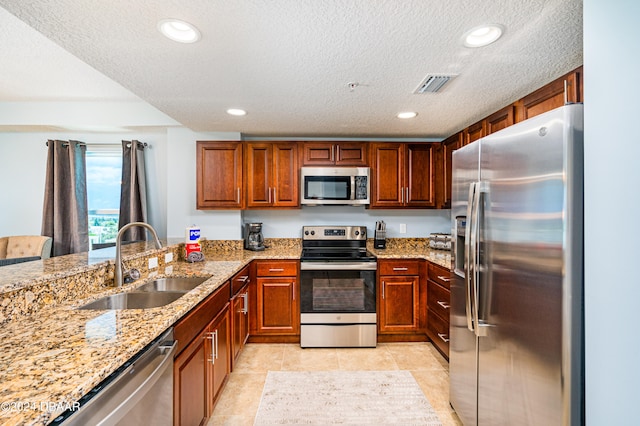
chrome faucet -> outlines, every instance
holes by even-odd
[[[134,226],[139,226],[147,229],[152,235],[154,239],[156,249],[161,249],[162,245],[159,240],[155,229],[147,223],[143,222],[132,222],[124,225],[118,232],[115,245],[116,249],[115,260],[114,286],[118,287],[122,286],[124,279],[121,250],[121,239],[125,231]]]

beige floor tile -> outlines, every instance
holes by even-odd
[[[251,416],[222,416],[214,414],[208,421],[207,426],[254,426],[255,415]]]
[[[331,349],[311,348],[303,349],[296,345],[286,345],[284,352],[284,357],[282,365],[282,370],[297,371],[315,371],[338,370],[339,367],[336,349]]]
[[[257,411],[266,379],[267,373],[255,373],[251,372],[247,373],[232,372],[222,394],[216,404],[214,411],[215,415],[238,416],[256,415]]]
[[[421,370],[417,371],[411,371],[412,374],[421,388],[423,392],[434,409],[438,412],[444,412],[451,411],[452,409],[449,403],[449,381],[447,372],[440,370]]]
[[[440,360],[443,359],[441,356],[437,357],[433,352],[431,343],[411,343],[407,344],[399,343],[398,344],[386,346],[386,348],[391,354],[395,360],[400,370],[444,370]]]
[[[388,351],[387,347],[380,347],[376,348],[342,348],[337,350],[338,361],[340,370],[356,371],[357,370],[398,370],[399,368],[391,353]]]
[[[279,370],[282,368],[285,346],[284,344],[247,344],[244,348],[237,361],[234,366],[234,371],[251,372],[266,372],[270,370]]]
[[[443,426],[461,426],[463,425],[459,418],[458,417],[455,412],[449,411],[442,412],[438,411],[437,410],[437,415],[441,422]]]

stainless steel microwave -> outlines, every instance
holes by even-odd
[[[301,205],[368,205],[370,201],[370,188],[369,167],[301,167]]]

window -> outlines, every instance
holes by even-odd
[[[87,145],[86,162],[88,209],[89,238],[92,249],[97,244],[111,243],[115,241],[118,230],[118,224],[120,203],[122,168],[122,149],[120,145]]]

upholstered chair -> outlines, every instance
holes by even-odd
[[[51,254],[52,244],[52,238],[45,236],[37,236],[14,236],[0,237],[0,259],[7,259],[33,257],[39,257],[42,259],[49,258]]]

